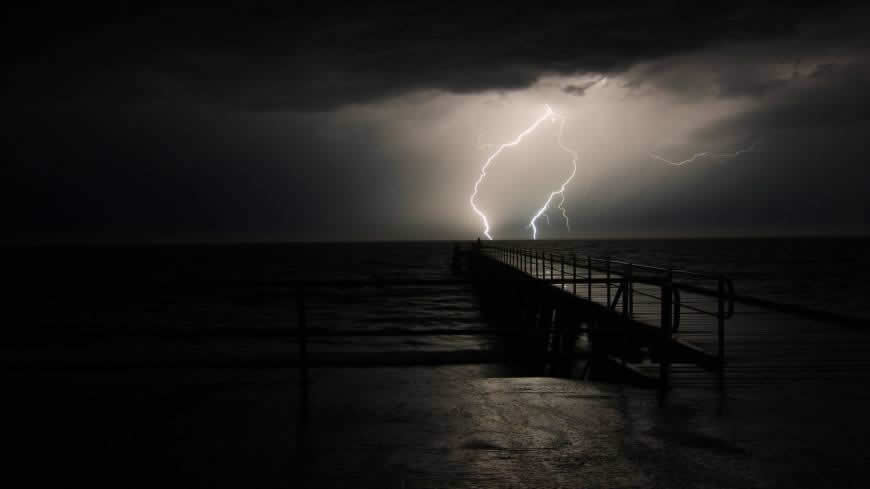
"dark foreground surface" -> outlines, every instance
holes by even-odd
[[[292,365],[298,344],[282,330],[297,326],[296,296],[281,282],[296,279],[450,279],[451,243],[371,244],[370,245],[36,249],[6,254],[7,282],[15,286],[4,300],[0,425],[6,452],[2,467],[6,487],[399,487],[801,488],[868,487],[866,468],[870,451],[869,332],[858,325],[849,329],[741,307],[726,331],[729,363],[722,391],[712,375],[674,369],[674,388],[660,405],[655,391],[620,385],[541,377],[543,369],[525,371],[498,362],[500,342],[472,331],[495,327],[480,312],[478,300],[468,285],[397,288],[374,286],[351,293],[326,288],[308,298],[308,320],[313,327],[368,330],[447,331],[452,334],[312,340],[311,354],[411,364],[423,358],[443,366],[312,368],[307,390]],[[852,291],[847,300],[865,307],[860,290],[847,286],[860,276],[842,266],[840,286]],[[703,248],[697,254],[683,253],[686,263],[717,248],[692,242],[678,245]],[[843,262],[865,263],[866,251],[840,254]],[[698,342],[688,321],[681,333]],[[823,275],[824,266],[804,267]],[[779,250],[779,242],[757,248]]]
[[[293,370],[169,370],[13,375],[4,381],[4,444],[12,449],[5,457],[5,477],[23,487],[620,487],[866,487],[870,426],[865,420],[870,400],[860,385],[852,389],[788,384],[775,389],[745,388],[723,392],[707,389],[676,389],[661,406],[653,391],[566,379],[519,377],[503,366],[461,366],[313,370],[307,396]]]

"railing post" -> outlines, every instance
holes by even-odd
[[[573,294],[576,295],[577,277],[577,267],[576,252],[575,252],[573,253],[572,254],[572,259],[573,281]]]
[[[297,290],[297,314],[298,322],[297,327],[300,371],[302,380],[307,382],[308,376],[307,345],[307,322],[305,306],[305,290],[303,285],[300,285]]]
[[[591,302],[592,282],[592,263],[591,256],[587,256],[587,297]]]
[[[626,318],[631,318],[632,308],[632,263],[627,263],[624,268],[623,285],[623,316]]]
[[[608,256],[606,259],[606,300],[609,308],[611,301],[610,281],[611,277],[611,258]]]
[[[661,333],[659,353],[660,375],[660,393],[663,393],[669,389],[670,385],[670,351],[672,319],[672,301],[673,293],[672,274],[669,270],[661,287]]]
[[[717,313],[718,341],[718,357],[720,365],[720,369],[724,369],[725,357],[725,345],[724,347],[725,338],[725,279],[721,275],[718,279],[718,309]]]
[[[561,287],[564,291],[565,285],[565,263],[564,256],[560,255],[561,275]]]
[[[538,276],[538,269],[539,265],[538,256],[538,250],[534,250],[533,270],[533,274],[536,279]]]

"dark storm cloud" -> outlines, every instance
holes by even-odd
[[[867,89],[870,84],[870,64],[862,63],[828,64],[820,65],[804,79],[793,79],[777,93],[756,109],[716,123],[699,131],[698,136],[711,138],[718,134],[738,131],[760,133],[769,130],[783,131],[792,130],[824,130],[851,127],[859,128],[870,125],[870,93]]]
[[[864,6],[849,6],[841,4],[828,10],[808,9],[801,15],[793,12],[793,30],[787,35],[769,36],[763,40],[734,40],[711,43],[706,49],[694,51],[688,50],[675,56],[647,60],[626,73],[624,86],[639,94],[648,93],[656,96],[663,90],[688,100],[695,100],[707,97],[764,97],[792,87],[803,77],[820,75],[829,69],[838,69],[845,64],[867,64],[870,46],[866,27],[870,21],[870,10]],[[813,65],[820,59],[833,58],[836,62]],[[807,75],[807,68],[815,70]]]
[[[625,175],[621,184],[632,186],[640,197],[613,206],[610,211],[628,223],[643,224],[645,215],[650,222],[678,229],[700,229],[712,225],[749,232],[799,233],[870,233],[866,217],[870,209],[866,188],[870,175],[865,146],[867,132],[870,128],[870,68],[864,59],[821,64],[788,79],[775,89],[756,90],[751,94],[761,100],[751,108],[696,130],[691,139],[697,151],[723,148],[723,141],[731,141],[728,152],[755,143],[754,149],[738,158],[707,162],[663,175]],[[681,148],[675,154],[690,154],[694,150]]]
[[[562,90],[566,93],[577,96],[583,96],[586,92],[586,90],[598,83],[598,79],[584,83],[580,84],[573,84],[565,86]]]
[[[825,146],[765,156],[764,164],[733,171],[723,166],[697,181],[694,167],[647,193],[647,200],[627,194],[624,203],[600,209],[601,223],[664,216],[677,228],[711,221],[703,203],[710,198],[708,181],[731,182],[714,195],[742,212],[719,217],[747,223],[756,218],[742,190],[749,187],[782,216],[797,207],[818,221],[845,208],[853,213],[867,208],[866,200],[851,200],[857,182],[866,181],[855,144],[868,118],[865,16],[844,5],[815,9],[748,3],[702,8],[691,2],[628,8],[611,6],[559,8],[490,6],[453,8],[440,3],[429,8],[403,3],[361,3],[352,7],[324,2],[287,2],[209,10],[76,4],[9,9],[4,19],[4,164],[0,170],[4,234],[51,232],[130,234],[198,232],[208,233],[284,231],[289,238],[350,239],[441,237],[443,229],[426,228],[406,205],[432,184],[407,162],[415,156],[389,147],[389,137],[336,119],[333,111],[353,103],[369,103],[426,90],[466,94],[524,89],[548,74],[601,74],[620,79],[639,94],[674,97],[678,104],[705,97],[758,99],[751,110],[698,131],[698,139],[744,139],[785,127],[781,141],[819,141],[816,131],[824,129],[831,147],[848,148],[831,158],[843,172],[813,210],[801,193],[824,174],[811,158],[832,155]],[[614,203],[607,195],[642,187],[659,175],[621,176],[593,205]],[[772,62],[806,67],[813,56],[831,59],[795,76],[772,76],[764,67]],[[563,88],[568,94],[586,95],[587,84],[576,82]],[[786,168],[795,175],[780,178]]]
[[[478,8],[410,7],[406,4],[376,3],[358,7],[297,3],[290,6],[202,10],[180,9],[113,9],[27,10],[10,12],[8,38],[15,58],[8,78],[12,91],[34,101],[81,97],[109,100],[145,99],[176,103],[181,100],[257,109],[326,109],[349,103],[369,101],[414,90],[434,89],[460,93],[524,88],[535,82],[543,73],[618,73],[635,63],[686,52],[728,40],[780,38],[793,35],[802,19],[820,14],[803,9],[747,6],[700,8],[691,3],[639,8],[590,7],[564,8],[488,6]]]

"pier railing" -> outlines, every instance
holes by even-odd
[[[658,325],[669,334],[697,334],[701,328],[709,331],[709,317],[715,321],[716,355],[723,366],[725,358],[725,321],[734,315],[735,294],[733,282],[725,275],[699,272],[633,263],[608,257],[599,257],[529,248],[490,246],[483,246],[480,251],[537,279],[549,282],[564,291],[604,306],[628,319]]]

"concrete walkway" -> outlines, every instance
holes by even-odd
[[[791,388],[740,390],[720,394],[710,389],[678,389],[660,406],[653,391],[563,379],[515,376],[503,366],[469,366],[313,369],[306,403],[295,370],[156,369],[82,373],[18,373],[7,378],[3,421],[6,440],[16,450],[8,463],[9,477],[24,477],[27,486],[80,487],[376,487],[380,488],[499,487],[633,488],[638,487],[863,487],[870,442],[870,424],[864,419],[870,403],[859,387],[848,393]]]

